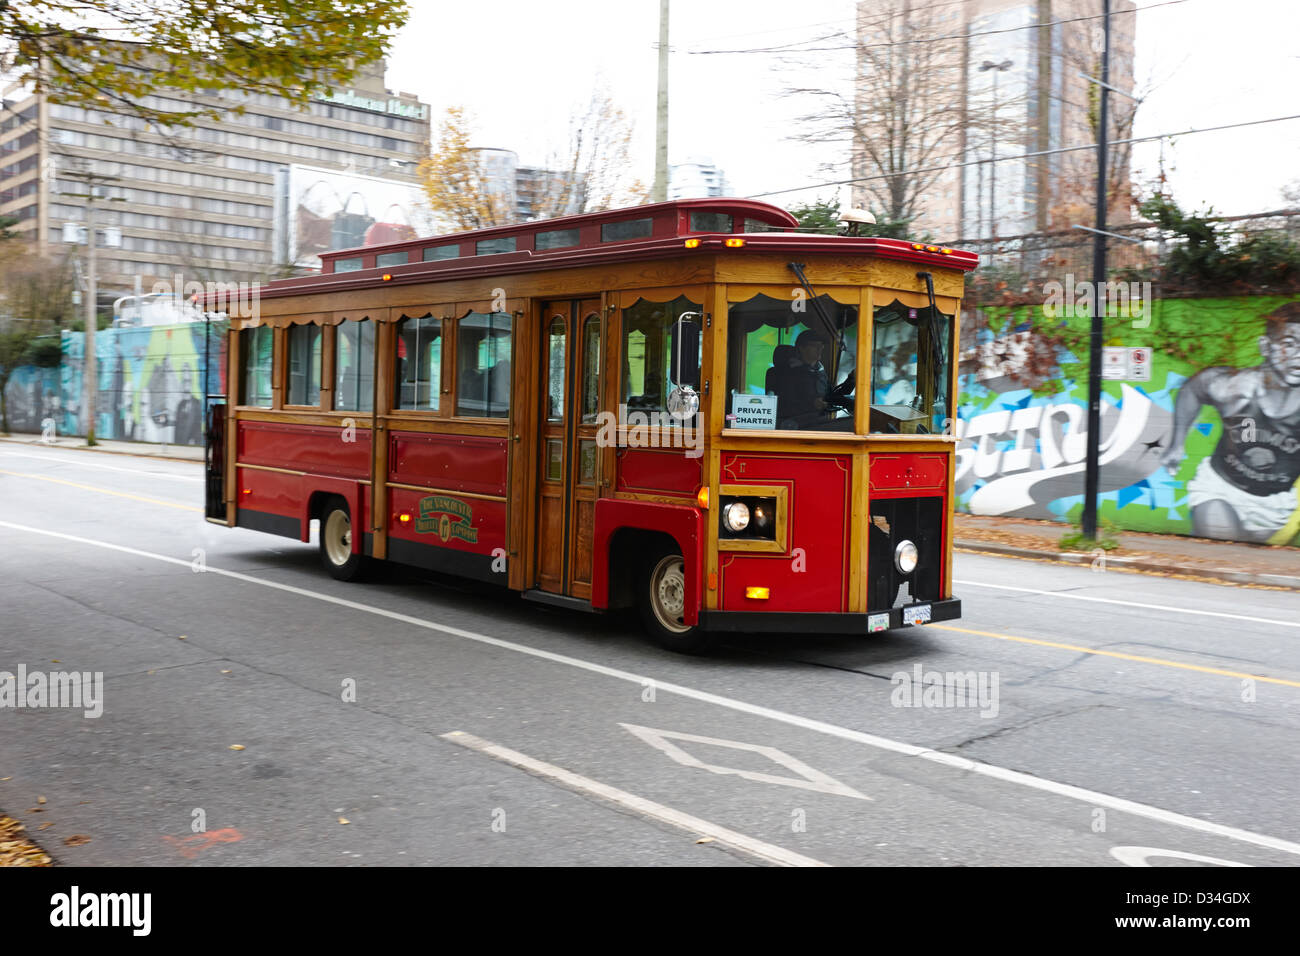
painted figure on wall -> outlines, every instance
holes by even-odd
[[[1171,440],[1161,462],[1173,475],[1184,460],[1186,435],[1206,404],[1215,409],[1223,421],[1223,433],[1212,455],[1202,460],[1187,485],[1194,534],[1205,537],[1279,544],[1289,543],[1300,531],[1300,302],[1289,302],[1267,314],[1264,334],[1257,340],[1264,362],[1244,369],[1218,365],[1198,372],[1184,383],[1176,400]]]

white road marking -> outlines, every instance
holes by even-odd
[[[962,586],[972,586],[1028,593],[1051,597],[1134,607],[1177,613],[1223,618],[1239,622],[1254,622],[1289,627],[1300,627],[1300,620],[1284,620],[1249,616],[1241,614],[1169,606],[1075,594],[1064,592],[995,584],[969,580],[954,579],[954,584]]]
[[[643,816],[671,825],[694,835],[705,837],[763,861],[785,866],[822,867],[829,864],[754,838],[703,819],[582,776],[557,766],[459,731],[441,735],[445,740],[488,755],[579,792],[593,795]]]
[[[673,683],[454,627],[310,590],[208,565],[204,572],[305,597],[519,653],[629,682],[641,687],[652,679],[657,690],[877,748],[1082,802],[1091,807],[1103,807],[1170,825],[1299,856],[1300,845],[1294,842],[1204,820],[1087,789],[921,747]],[[180,566],[193,573],[190,561],[88,538],[0,520],[0,526]]]
[[[136,469],[118,467],[87,461],[82,457],[70,458],[66,459],[44,455],[35,455],[23,452],[10,451],[0,445],[0,453],[12,457],[19,457],[68,465],[120,472],[144,477],[196,482],[203,482],[205,477],[180,475]]]
[[[706,770],[723,775],[735,775],[746,779],[867,800],[871,798],[774,747],[740,742],[679,732],[655,729],[627,723],[619,723],[622,727],[682,765]],[[757,753],[801,776],[798,778],[709,764],[671,743],[670,739],[716,746]]]
[[[1111,856],[1128,866],[1135,867],[1152,867],[1151,863],[1147,862],[1148,858],[1153,856],[1179,859],[1226,867],[1251,867],[1250,864],[1180,851],[1142,846],[1115,846],[1109,851]]]

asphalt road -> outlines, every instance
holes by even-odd
[[[1300,860],[1300,822],[1293,813],[1300,784],[1300,595],[960,553],[954,566],[963,619],[862,638],[795,634],[731,639],[710,658],[678,657],[646,643],[632,620],[542,608],[505,591],[395,568],[367,584],[337,584],[320,568],[315,546],[203,521],[201,466],[0,442],[0,670],[103,672],[102,715],[88,718],[84,708],[0,708],[0,809],[20,819],[59,862],[80,864],[891,865],[1296,865]],[[953,673],[983,680],[984,697],[940,694]],[[899,676],[922,677],[911,699]]]

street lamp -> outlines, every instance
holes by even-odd
[[[990,213],[992,237],[996,239],[997,233],[996,188],[997,132],[997,100],[998,74],[1011,68],[1012,62],[1009,58],[999,63],[995,63],[989,60],[985,60],[980,67],[980,72],[993,71],[993,93],[991,127],[990,195]]]

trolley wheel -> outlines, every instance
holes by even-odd
[[[352,552],[352,524],[346,501],[338,496],[326,500],[321,513],[319,537],[320,556],[325,569],[336,579],[344,581],[355,581],[360,579],[365,569],[365,556]]]
[[[686,582],[684,560],[680,554],[668,553],[651,559],[647,564],[639,584],[639,606],[643,625],[652,640],[664,648],[681,653],[696,654],[705,652],[711,645],[713,636],[697,626],[685,625],[684,618]]]

